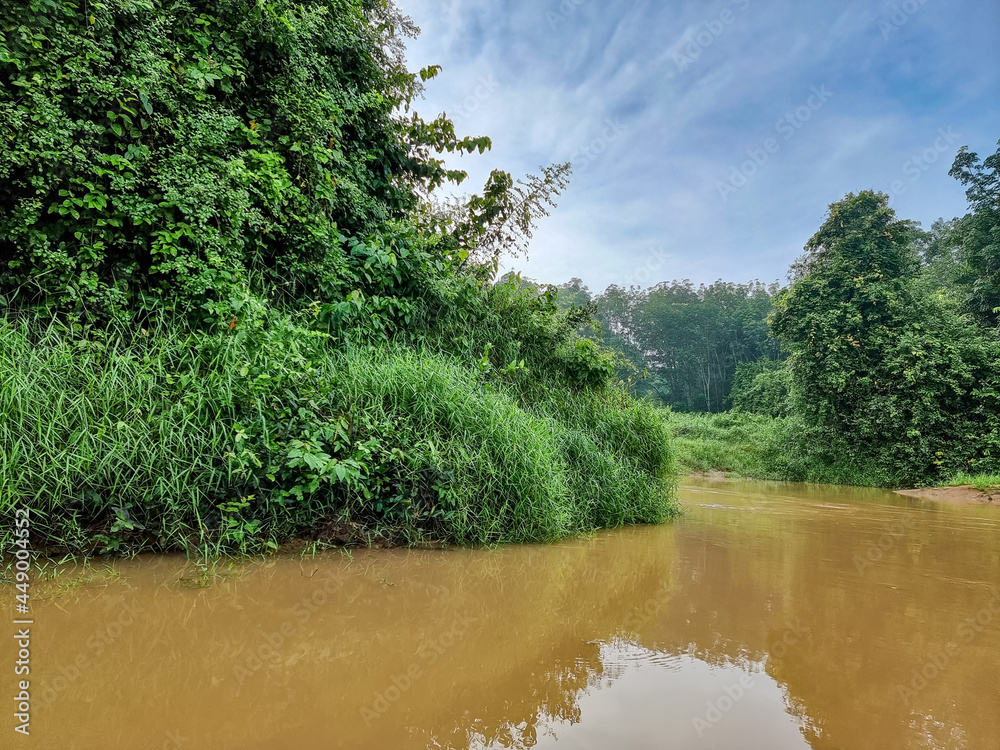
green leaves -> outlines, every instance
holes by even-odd
[[[442,66],[438,65],[431,65],[420,70],[419,73],[421,80],[425,82],[437,76],[442,71]]]
[[[807,245],[807,255],[800,264],[802,274],[778,299],[771,326],[792,353],[791,364],[797,407],[810,424],[823,428],[836,437],[838,452],[880,468],[883,474],[899,484],[926,480],[940,472],[982,458],[983,442],[967,436],[987,434],[992,428],[974,388],[978,382],[997,383],[997,341],[959,316],[944,296],[924,293],[916,275],[917,257],[912,243],[916,236],[910,223],[897,221],[884,195],[864,191],[831,205],[829,218]]]
[[[338,460],[322,449],[322,444],[318,442],[299,440],[292,440],[285,454],[284,466],[288,469],[297,470],[298,481],[282,494],[295,497],[301,501],[306,496],[317,492],[322,484],[340,482],[350,485],[361,479],[365,472],[363,465],[353,459]]]
[[[16,305],[44,304],[47,309],[99,321],[141,314],[137,303],[191,311],[194,325],[212,324],[230,313],[220,301],[247,287],[249,278],[293,296],[314,288],[339,264],[339,233],[362,236],[382,230],[388,220],[403,218],[416,204],[415,185],[433,180],[440,167],[410,153],[406,127],[394,112],[415,93],[400,86],[407,75],[401,56],[388,52],[409,29],[389,2],[374,10],[338,0],[266,0],[248,14],[243,6],[196,0],[164,8],[146,1],[93,6],[88,12],[48,13],[44,32],[23,20],[35,16],[33,0],[16,0],[0,8],[0,24],[14,32],[0,36],[0,54],[16,79],[0,91],[4,147],[0,152],[0,232],[13,255],[0,278],[0,294],[10,295]],[[451,139],[441,147],[484,150],[489,139],[458,139],[443,121],[434,127]],[[75,278],[86,266],[98,283],[83,295]],[[29,221],[32,201],[40,201],[51,213]],[[97,231],[104,250],[94,259],[97,243],[83,240]],[[149,263],[150,248],[159,262]]]
[[[147,115],[153,115],[153,109],[149,101],[148,96],[145,91],[139,91],[139,97],[140,101]]]

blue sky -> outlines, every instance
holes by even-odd
[[[399,8],[423,29],[420,37],[407,43],[410,68],[442,64],[442,74],[429,83],[417,109],[427,120],[446,111],[462,135],[490,135],[493,151],[450,160],[472,177],[457,192],[480,190],[490,169],[501,168],[518,178],[550,163],[574,162],[572,181],[552,215],[540,222],[528,258],[506,264],[542,281],[556,284],[578,276],[593,290],[687,278],[697,282],[785,279],[786,270],[821,223],[829,205],[851,191],[874,189],[889,193],[897,215],[929,224],[967,212],[963,187],[947,174],[957,149],[965,144],[983,157],[994,152],[1000,139],[1000,2],[989,0],[832,1],[742,0],[652,2],[647,0],[398,0]]]

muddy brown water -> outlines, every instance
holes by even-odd
[[[663,527],[624,529],[557,544],[486,550],[328,552],[313,558],[275,558],[235,566],[205,589],[180,557],[144,558],[68,575],[32,587],[31,737],[15,735],[9,709],[0,732],[0,746],[62,750],[294,750],[333,748],[618,748],[770,750],[938,749],[989,750],[1000,748],[1000,515],[996,508],[947,505],[877,491],[700,480],[681,488],[688,515]],[[3,696],[15,695],[11,638],[3,645]],[[10,613],[14,591],[3,585],[0,602]]]

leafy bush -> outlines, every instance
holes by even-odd
[[[772,327],[791,352],[790,366],[797,396],[796,410],[812,427],[821,428],[830,448],[857,465],[876,467],[894,484],[918,483],[943,472],[966,469],[995,455],[996,414],[997,364],[1000,360],[1000,341],[960,316],[942,297],[922,295],[917,283],[918,261],[912,245],[912,224],[896,220],[885,195],[865,191],[831,205],[829,218],[807,245],[803,275],[776,299]]]
[[[343,239],[367,235],[392,218],[402,218],[417,205],[415,191],[464,174],[446,171],[420,148],[429,143],[444,150],[483,150],[489,139],[457,139],[449,121],[402,120],[392,113],[409,102],[421,84],[403,67],[399,37],[414,31],[389,3],[354,0],[268,0],[247,5],[243,0],[112,0],[84,6],[53,0],[12,0],[0,9],[0,274],[0,292],[16,303],[99,320],[145,310],[164,301],[199,320],[227,320],[234,314],[230,298],[252,287],[274,296],[338,292],[344,265]]]

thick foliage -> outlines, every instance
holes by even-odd
[[[592,319],[587,311],[578,309],[559,309],[555,287],[536,285],[508,274],[496,284],[460,289],[461,301],[451,305],[439,306],[426,328],[408,332],[409,342],[476,361],[478,368],[492,378],[499,378],[529,400],[538,389],[556,385],[574,390],[602,386],[613,380],[616,372],[615,355],[584,335]]]
[[[0,516],[22,503],[33,511],[35,542],[77,549],[133,550],[142,547],[253,551],[299,534],[343,542],[380,529],[395,539],[434,538],[475,544],[550,538],[601,526],[661,520],[672,513],[672,456],[662,420],[615,385],[615,356],[581,334],[590,320],[586,311],[559,311],[553,290],[489,283],[500,252],[517,248],[565,184],[568,166],[551,167],[521,183],[496,170],[482,195],[443,210],[430,202],[435,187],[465,178],[434,154],[486,150],[489,138],[459,138],[445,116],[428,123],[408,109],[416,91],[440,69],[408,73],[399,36],[415,31],[388,0],[111,0],[82,7],[58,0],[17,0],[0,8],[0,291],[8,310],[0,322]]]
[[[493,543],[549,539],[594,528],[663,520],[675,511],[671,490],[673,463],[665,426],[656,413],[615,388],[538,390],[544,397],[527,404],[494,378],[457,360],[393,346],[330,351],[326,335],[304,330],[288,319],[274,318],[254,330],[180,335],[176,330],[144,331],[133,337],[120,330],[84,340],[54,326],[39,332],[26,323],[0,322],[0,446],[0,485],[4,493],[4,519],[18,506],[32,508],[35,541],[75,551],[128,550],[144,547],[254,551],[302,534],[330,540],[364,542],[364,534],[380,532],[394,538]]]
[[[420,85],[392,51],[400,34],[413,30],[386,3],[357,0],[269,0],[248,5],[242,0],[115,0],[83,6],[54,0],[14,0],[0,10],[0,289],[11,301],[98,319],[155,307],[164,298],[198,318],[227,319],[251,282],[272,294],[342,292],[344,236],[363,236],[416,207],[415,186],[430,187],[465,174],[447,171],[426,150],[483,150],[489,139],[457,139],[450,121],[399,120],[393,110],[407,105]]]
[[[763,358],[752,362],[740,363],[737,367],[733,379],[733,386],[730,397],[733,410],[738,412],[753,413],[774,417],[782,417],[789,416],[792,410],[791,391],[791,372],[786,361]]]
[[[965,291],[964,305],[984,325],[996,327],[1000,322],[1000,150],[980,162],[978,156],[963,147],[955,158],[950,174],[967,186],[967,195],[972,211],[957,222],[954,233],[959,244],[962,270],[959,280]]]
[[[918,260],[911,244],[911,224],[897,221],[884,195],[863,191],[831,206],[828,219],[807,245],[806,273],[777,298],[772,328],[792,353],[791,366],[798,396],[796,407],[809,424],[825,429],[842,454],[860,465],[881,466],[892,483],[916,482],[944,469],[954,469],[995,456],[994,440],[996,416],[991,413],[997,390],[995,366],[998,354],[995,340],[980,333],[939,298],[920,295],[916,283]]]

